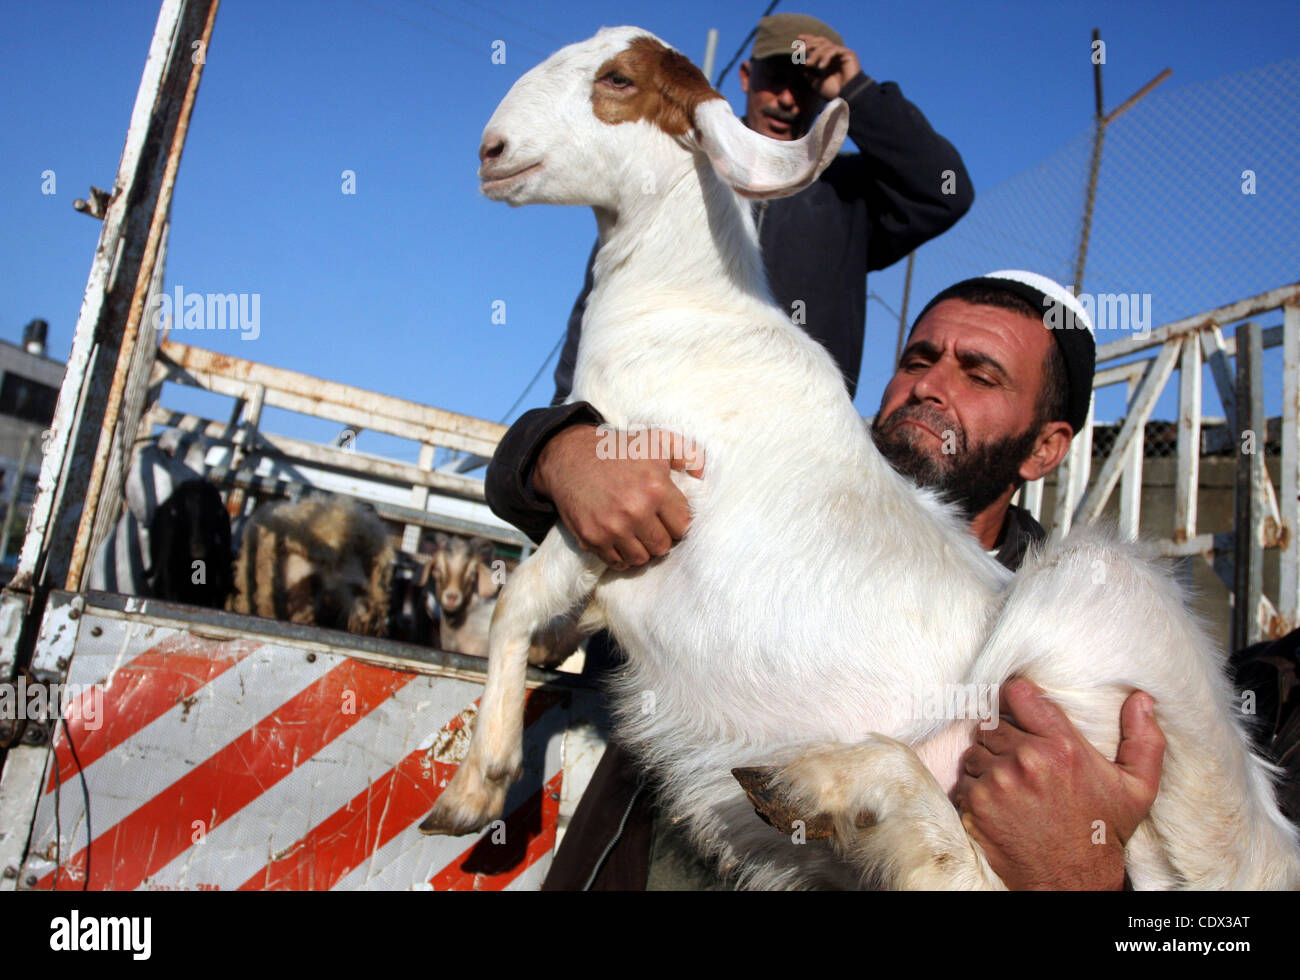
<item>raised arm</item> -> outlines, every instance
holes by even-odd
[[[843,97],[850,106],[849,135],[862,155],[834,175],[839,190],[866,200],[872,217],[867,271],[885,268],[928,240],[946,231],[971,208],[974,198],[974,189],[961,157],[951,143],[936,132],[918,108],[905,98],[895,82],[877,82],[859,69],[856,53],[821,38],[807,36],[809,63],[822,71],[821,95],[826,98]]]

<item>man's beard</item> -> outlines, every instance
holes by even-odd
[[[882,422],[878,416],[873,423],[871,433],[876,446],[894,469],[923,487],[938,491],[943,498],[957,505],[968,522],[1020,480],[1019,469],[1036,444],[1038,425],[1034,423],[1020,435],[1007,437],[969,449],[964,430],[935,409],[922,405],[903,405]],[[934,457],[919,447],[926,435],[914,427],[899,424],[909,418],[920,422],[946,440],[951,431],[950,445],[953,451]]]

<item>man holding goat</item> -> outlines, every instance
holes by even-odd
[[[872,426],[873,440],[895,469],[944,494],[962,509],[981,545],[1009,569],[1018,567],[1029,545],[1046,537],[1042,527],[1010,500],[1022,482],[1046,476],[1060,463],[1087,413],[1096,348],[1089,329],[1047,330],[1043,319],[1052,303],[1076,312],[1066,322],[1086,325],[1086,315],[1064,288],[1033,273],[1005,272],[959,283],[937,295],[920,314]],[[1001,693],[1005,721],[970,749],[956,795],[969,831],[984,847],[995,870],[1011,887],[1118,888],[1124,881],[1123,841],[1144,818],[1158,787],[1164,743],[1144,693],[1131,696],[1120,719],[1124,737],[1114,764],[1097,753],[1061,712],[1026,682],[1012,682]],[[488,471],[487,497],[496,512],[539,539],[558,515],[583,546],[617,567],[635,567],[666,553],[685,533],[690,519],[686,501],[669,476],[672,469],[700,466],[699,459],[605,459],[598,453],[600,416],[591,405],[581,403],[537,410],[527,427],[546,432],[535,451],[521,450],[508,432]],[[617,821],[644,791],[630,782],[605,775],[605,804],[592,800],[570,829],[576,849],[585,824],[594,838],[606,838],[605,819]],[[1105,845],[1096,845],[1087,831],[1100,818],[1112,829]],[[613,747],[601,768],[626,767]]]
[[[758,204],[755,216],[773,298],[836,359],[852,397],[862,356],[866,271],[886,267],[953,224],[969,207],[974,195],[960,157],[891,83],[877,83],[861,72],[856,56],[827,24],[785,13],[761,21],[750,60],[741,66],[748,127],[775,140],[800,138],[826,99],[840,96],[850,105],[849,133],[865,153],[839,158],[814,185],[792,197]],[[1087,409],[1094,353],[1090,340],[1058,345],[1043,327],[1034,299],[1065,292],[1053,283],[1003,280],[944,292],[923,313],[882,403],[873,437],[894,468],[949,495],[965,509],[972,531],[1005,566],[1015,568],[1043,529],[1009,501],[1020,481],[1046,475],[1060,462]],[[1144,818],[1158,786],[1163,741],[1139,694],[1125,705],[1120,759],[1111,764],[1079,736],[1061,713],[1015,682],[1003,691],[1003,710],[1023,726],[1001,725],[976,747],[957,791],[969,832],[984,846],[995,869],[1011,887],[1119,887],[1123,880],[1123,839]],[[494,511],[539,540],[558,517],[584,547],[617,568],[635,567],[666,553],[685,533],[691,517],[685,499],[669,477],[670,469],[697,465],[686,459],[602,459],[598,411],[585,403],[560,405],[571,387],[591,269],[575,308],[559,366],[554,407],[526,413],[504,437],[487,475],[487,494]],[[616,743],[601,762],[548,877],[547,888],[643,888],[651,832],[646,791]],[[1104,851],[1074,831],[1100,815],[1114,831]]]

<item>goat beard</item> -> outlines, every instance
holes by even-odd
[[[970,448],[964,430],[935,409],[918,405],[904,405],[883,421],[878,418],[873,422],[871,433],[876,447],[896,471],[923,487],[936,491],[947,501],[957,506],[966,522],[972,520],[1010,488],[1020,483],[1019,468],[1035,446],[1039,425],[1033,424],[1022,433],[983,443]],[[900,424],[907,419],[915,419],[936,432],[953,432],[954,452],[933,455],[919,446],[923,435],[912,428]]]

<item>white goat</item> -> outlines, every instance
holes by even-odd
[[[803,141],[781,144],[748,131],[689,61],[640,29],[619,27],[563,49],[518,80],[487,124],[481,148],[483,193],[514,205],[537,202],[593,206],[601,239],[571,398],[591,401],[619,428],[640,423],[690,434],[708,456],[704,480],[678,479],[694,514],[690,531],[668,556],[632,572],[609,571],[557,525],[504,589],[493,622],[488,677],[469,754],[420,829],[463,834],[494,820],[520,767],[524,673],[531,637],[545,624],[588,608],[583,626],[609,625],[629,659],[617,691],[620,734],[659,775],[668,813],[684,818],[696,843],[747,886],[1002,887],[946,797],[976,722],[924,719],[908,707],[909,691],[1027,677],[1049,693],[1100,751],[1114,757],[1121,703],[1135,687],[1151,692],[1167,743],[1161,793],[1127,847],[1126,862],[1135,887],[1243,888],[1297,886],[1300,872],[1295,835],[1275,806],[1268,767],[1248,750],[1218,658],[1167,579],[1126,549],[1087,532],[1027,564],[1011,584],[949,509],[896,474],[875,449],[829,355],[771,304],[748,206],[738,198],[790,194],[811,182],[839,148],[848,110],[833,101]],[[837,842],[798,845],[761,822],[731,776],[732,767],[784,765],[778,785],[811,814],[827,810],[837,821]]]

